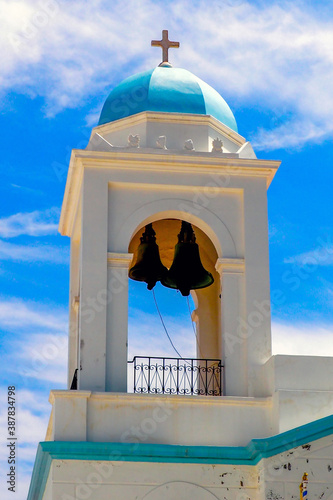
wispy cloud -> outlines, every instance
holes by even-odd
[[[11,215],[7,217],[0,218],[0,238],[11,238],[23,235],[34,236],[43,236],[57,233],[58,223],[60,212],[58,208],[53,207],[53,208],[43,211],[37,211],[26,213],[19,213]]]
[[[166,3],[144,0],[139,5],[133,0],[116,0],[111,4],[103,0],[83,5],[77,0],[67,3],[57,0],[37,4],[32,0],[0,0],[3,14],[0,40],[4,60],[0,71],[0,89],[10,88],[20,92],[44,95],[48,114],[65,108],[79,106],[87,96],[105,94],[107,87],[116,83],[122,77],[156,65],[160,57],[157,51],[149,48],[148,32],[152,38],[159,36],[161,29],[167,25],[172,38],[181,38],[181,50],[172,52],[172,62],[193,71],[217,88],[227,99],[232,97],[239,106],[255,106],[274,113],[277,118],[266,130],[253,131],[252,139],[257,149],[299,146],[307,142],[320,142],[332,133],[333,95],[333,56],[330,48],[333,44],[333,21],[304,2],[277,2],[258,5],[249,1],[237,2],[191,2],[184,0]],[[128,15],[136,16],[128,34]]]
[[[147,352],[147,344],[149,347],[149,351],[148,355],[155,356],[176,357],[178,356],[166,334],[162,324],[157,313],[150,313],[137,310],[132,310],[129,320],[129,350],[128,355],[130,360],[136,355],[145,355]],[[190,323],[190,317],[188,320],[188,326],[185,326],[184,322],[179,323],[179,318],[167,315],[163,315],[163,319],[172,342],[179,353],[184,357],[196,357],[196,338]]]
[[[259,128],[254,134],[252,142],[254,149],[258,150],[272,150],[284,148],[293,149],[300,149],[307,143],[320,143],[331,135],[333,129],[328,122],[319,124],[312,122],[305,117],[296,117],[296,118],[270,130]]]
[[[57,387],[65,385],[67,370],[68,325],[67,320],[67,313],[61,308],[54,309],[41,304],[31,303],[25,303],[21,300],[14,299],[0,301],[0,328],[4,333],[2,340],[4,352],[2,361],[5,375],[12,373],[14,377],[20,377],[20,386],[26,387],[29,382],[27,378],[34,378],[44,383],[53,382]],[[15,353],[16,364],[12,364],[12,353]]]
[[[47,384],[52,383],[53,388],[58,388],[65,387],[67,379],[67,363],[68,335],[63,333],[55,335],[45,334],[32,334],[29,340],[23,339],[21,337],[20,341],[13,341],[16,351],[16,357],[18,364],[15,370],[16,375],[19,379],[20,385],[29,386],[29,379],[34,379],[39,381],[39,383]],[[9,365],[8,370],[11,370]]]
[[[7,385],[16,385],[16,425],[18,441],[18,476],[16,498],[20,500],[26,499],[38,443],[44,440],[51,411],[51,406],[48,402],[49,389],[66,387],[68,337],[67,332],[67,313],[64,309],[33,302],[25,302],[19,299],[14,298],[0,301],[0,322],[2,353],[1,362],[2,389],[0,387],[0,436],[7,436],[6,417],[7,411]],[[8,453],[3,447],[0,451],[0,470],[6,470]],[[6,484],[1,484],[3,491],[7,491]]]
[[[333,325],[321,325],[317,322],[313,324],[297,324],[295,325],[273,321],[272,326],[272,336],[273,354],[301,355],[318,356],[333,356]]]
[[[310,251],[304,252],[300,254],[288,257],[284,259],[284,262],[288,264],[296,264],[300,266],[310,266],[314,267],[321,266],[333,266],[333,243],[331,239],[326,241],[327,242],[322,241],[320,246]]]
[[[272,322],[272,336],[273,354],[305,355],[322,356],[333,356],[333,325],[327,324],[321,324],[317,321],[313,323],[301,323],[293,324],[286,322],[280,322],[276,320]],[[171,346],[160,322],[156,316],[148,313],[138,312],[129,324],[129,357],[136,355],[144,355],[146,351],[146,346],[149,345],[149,355],[156,356],[164,356],[177,357],[177,355]],[[174,318],[170,317],[164,317],[172,340],[182,356],[196,356],[196,341],[194,333],[190,326],[180,326]],[[145,325],[144,328],[139,325]]]
[[[16,402],[17,416],[16,420],[17,426],[18,448],[17,453],[18,461],[18,472],[17,489],[14,496],[18,500],[26,500],[31,477],[32,469],[39,441],[44,441],[48,422],[51,409],[51,405],[47,403],[47,393],[41,392],[17,389],[16,394]],[[3,402],[7,400],[6,388],[0,390],[1,405],[0,410],[0,435],[4,437],[7,436],[6,412],[7,408]],[[1,447],[0,454],[0,466],[1,470],[6,470],[8,466],[7,460],[9,455],[5,447]],[[1,485],[3,493],[7,491],[7,486],[1,477]],[[4,493],[4,498],[11,498],[5,494]]]
[[[37,245],[23,245],[15,244],[0,240],[0,261],[31,262],[50,262],[54,264],[68,264],[69,259],[67,250],[60,247],[56,247],[49,245],[45,245],[41,244]]]
[[[36,211],[25,213],[19,213],[11,215],[7,217],[0,218],[0,261],[30,262],[48,262],[56,264],[68,264],[68,252],[63,248],[50,245],[44,243],[24,244],[13,243],[5,240],[21,236],[36,237],[40,237],[49,236],[57,234],[59,216],[61,211],[58,208],[54,207],[43,211]]]
[[[67,329],[67,312],[60,308],[52,311],[46,306],[29,302],[27,303],[19,299],[13,299],[9,300],[0,300],[0,329],[9,328],[13,331],[32,330],[41,329],[50,331],[54,333],[56,331],[63,331]]]

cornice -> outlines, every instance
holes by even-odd
[[[236,132],[212,116],[210,115],[203,115],[184,113],[155,112],[145,111],[140,113],[109,123],[95,127],[92,131],[90,141],[96,132],[102,135],[111,133],[123,130],[127,128],[139,125],[143,123],[162,122],[168,124],[195,125],[204,125],[211,126],[215,131],[224,135],[237,145],[242,146],[246,141],[246,139]]]
[[[227,175],[231,177],[240,176],[262,178],[266,179],[266,184],[268,188],[281,162],[273,160],[247,159],[213,155],[206,153],[193,152],[185,154],[182,152],[168,151],[163,154],[154,150],[145,150],[127,148],[121,151],[102,152],[98,151],[74,150],[72,152],[59,226],[59,230],[62,235],[71,235],[82,184],[84,168],[116,170],[123,172],[127,171],[154,172],[175,172],[189,175],[193,173],[208,175]]]
[[[244,274],[245,270],[245,260],[243,259],[227,258],[218,258],[216,263],[215,268],[220,275],[227,274]]]

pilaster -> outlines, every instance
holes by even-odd
[[[230,258],[219,258],[216,263],[216,269],[220,275],[221,279],[221,331],[220,335],[221,343],[220,347],[221,351],[221,357],[224,367],[224,394],[227,396],[247,396],[248,391],[247,382],[247,343],[246,332],[243,327],[244,321],[244,305],[245,263],[244,259]]]
[[[126,253],[108,253],[108,257],[107,261],[108,265],[107,294],[107,316],[106,355],[106,391],[117,392],[127,392],[127,345],[128,323],[128,270],[134,254]]]

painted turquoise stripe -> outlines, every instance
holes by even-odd
[[[254,439],[245,447],[193,446],[185,446],[158,444],[136,443],[77,442],[47,441],[39,444],[28,496],[28,500],[41,500],[43,495],[52,460],[58,459],[65,460],[91,460],[141,462],[176,463],[219,464],[246,465],[256,465],[261,459],[270,457],[329,435],[333,434],[333,415],[280,434],[263,439]]]
[[[98,125],[101,125],[140,113],[144,111],[210,115],[237,132],[237,125],[233,114],[227,103],[216,90],[190,72],[182,68],[158,67],[151,70],[134,75],[126,79],[114,88],[110,93],[104,104]]]
[[[201,88],[195,76],[187,70],[179,68],[168,68],[159,67],[154,70],[150,82],[147,106],[147,110],[159,112],[189,113],[206,115],[205,101],[202,92]]]
[[[52,458],[50,453],[44,451],[42,447],[42,443],[39,443],[37,450],[31,481],[28,494],[27,500],[42,500],[52,461]]]
[[[136,75],[131,76],[127,78],[112,90],[105,102],[101,113],[98,125],[102,125],[106,123],[124,118],[147,110],[147,102],[151,77],[154,70],[149,70]]]
[[[234,116],[230,108],[226,102],[218,92],[213,88],[201,79],[197,78],[198,83],[200,86],[201,90],[205,103],[205,114],[213,116],[227,126],[233,130],[238,132],[237,124]],[[217,101],[220,104],[217,107]]]

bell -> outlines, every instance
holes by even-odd
[[[183,296],[189,296],[190,290],[204,288],[210,286],[214,281],[213,277],[203,266],[200,259],[199,250],[193,229],[190,223],[182,221],[181,231],[178,236],[178,242],[175,247],[174,259],[167,275],[160,281],[163,285],[170,288],[179,289]]]
[[[156,234],[152,227],[152,224],[148,224],[145,228],[145,230],[140,239],[140,243],[138,250],[137,260],[134,266],[129,271],[129,277],[133,280],[146,282],[148,290],[150,290],[155,286],[156,282],[161,280],[168,272],[167,268],[163,265],[160,259],[158,246],[156,243]]]

